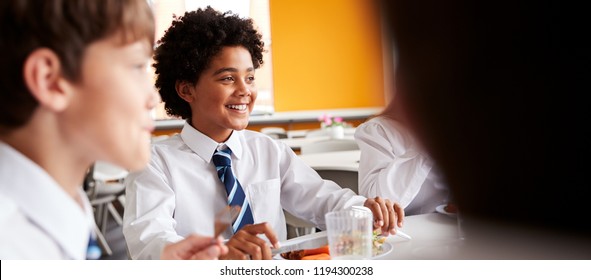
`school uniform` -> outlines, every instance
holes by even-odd
[[[155,259],[159,257],[165,245],[172,242],[176,242],[193,233],[206,236],[212,236],[214,232],[214,215],[228,204],[227,193],[217,174],[212,158],[215,151],[222,147],[231,149],[232,171],[242,187],[252,210],[254,223],[268,222],[281,241],[287,237],[284,209],[298,217],[311,222],[321,229],[325,229],[324,214],[330,211],[343,209],[356,205],[362,205],[367,198],[357,195],[349,189],[343,189],[333,182],[324,180],[286,145],[258,132],[245,130],[233,132],[229,139],[221,145],[186,123],[181,133],[153,144],[151,161],[144,170],[132,173],[126,178],[126,204],[123,230],[131,256],[135,259]],[[230,238],[233,231],[229,228],[222,234],[226,238]]]

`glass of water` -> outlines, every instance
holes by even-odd
[[[325,215],[329,248],[331,259],[368,259],[372,257],[372,226],[373,216],[369,209],[365,210],[361,209],[349,209],[345,210],[330,212]]]

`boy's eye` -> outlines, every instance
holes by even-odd
[[[224,81],[232,81],[235,79],[232,77],[225,77],[221,79]]]
[[[138,64],[134,64],[133,67],[135,69],[143,71],[148,71],[148,67],[147,63],[136,63]]]

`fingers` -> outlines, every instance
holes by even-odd
[[[381,218],[380,226],[382,233],[388,234],[391,230],[392,220],[393,217],[391,216],[392,212],[392,207],[391,202],[387,199],[383,199],[379,197],[376,197],[372,200],[377,204],[377,208],[380,214]]]
[[[278,243],[276,235],[269,225],[266,223],[260,223],[262,224],[248,225],[237,232],[234,235],[226,244],[229,250],[227,255],[222,258],[227,259],[235,259],[242,260],[251,259],[256,260],[271,259],[272,256],[270,247],[266,240],[260,238],[256,235],[263,234],[273,243]]]
[[[186,238],[176,243],[169,244],[165,246],[161,255],[161,259],[181,260],[186,259],[217,259],[221,254],[227,250],[223,244],[219,244],[214,238],[195,235],[191,235]]]
[[[384,224],[383,216],[382,212],[381,207],[378,202],[377,202],[373,199],[370,198],[365,201],[364,206],[370,209],[373,215],[374,219],[374,223],[373,227],[374,229],[382,227]]]
[[[268,223],[259,223],[261,224],[250,225],[245,227],[248,232],[255,235],[258,234],[264,234],[267,238],[274,248],[278,248],[280,246],[279,244],[279,240],[276,234],[272,228]]]
[[[398,227],[402,227],[404,222],[405,215],[404,210],[398,203],[394,203],[393,207],[394,207],[395,212],[397,216],[398,222]]]
[[[228,246],[228,253],[224,255],[221,256],[220,259],[225,260],[249,260],[250,258],[251,257],[240,250],[231,246]]]
[[[246,231],[241,230],[232,237],[228,243],[227,242],[228,247],[238,250],[240,252],[233,252],[235,255],[240,253],[244,255],[239,257],[238,259],[248,259],[259,260],[263,259],[266,255],[270,255],[270,250],[268,246],[264,240],[256,236],[246,232]]]
[[[374,216],[374,229],[380,228],[384,235],[392,234],[396,234],[396,226],[401,227],[403,223],[404,215],[404,211],[402,207],[397,203],[392,203],[389,199],[385,199],[378,197],[371,199],[367,199],[364,206],[369,208],[372,212]]]
[[[222,253],[222,251],[221,247],[216,244],[212,244],[204,249],[204,250],[199,251],[190,258],[190,259],[195,260],[217,260]]]
[[[224,240],[221,236],[219,236],[214,240],[214,244],[218,246],[220,250],[220,254],[217,256],[223,255],[228,253],[228,247],[225,245]]]
[[[388,220],[386,224],[382,228],[382,232],[393,234],[395,234],[396,230],[397,216],[390,200],[386,199],[384,202],[385,210],[387,214]]]

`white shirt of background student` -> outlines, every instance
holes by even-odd
[[[355,134],[355,138],[361,150],[361,155],[359,167],[359,194],[369,197],[379,196],[398,202],[405,210],[405,215],[413,215],[434,212],[436,207],[447,202],[449,193],[433,166],[433,161],[424,153],[411,136],[409,131],[399,122],[389,117],[382,115],[371,119],[357,127]]]

